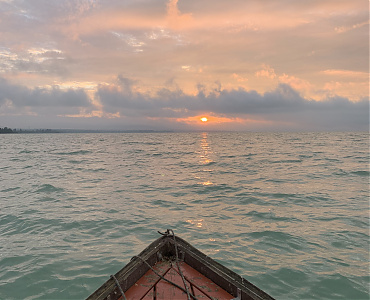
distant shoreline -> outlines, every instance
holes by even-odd
[[[17,129],[19,128],[13,129],[7,127],[1,128],[0,126],[0,134],[29,134],[62,133],[186,133],[195,132],[193,133],[202,132],[226,132],[230,133],[235,132],[263,133],[301,133],[328,132],[368,132],[366,131],[359,130],[347,131],[343,130],[321,131],[232,131],[210,130],[192,130],[188,131],[172,130],[153,130],[149,129],[139,130],[113,130],[85,129]]]
[[[94,130],[72,129],[13,129],[6,127],[2,128],[0,128],[0,134],[29,134],[52,133],[171,133],[175,131],[163,130]]]

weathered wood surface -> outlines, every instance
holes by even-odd
[[[239,297],[242,300],[269,300],[274,299],[254,285],[234,272],[207,256],[203,253],[192,246],[184,240],[176,236],[176,241],[178,252],[179,260],[184,262],[220,287],[235,298]],[[128,291],[136,282],[148,272],[149,268],[142,260],[144,260],[153,266],[165,257],[175,257],[175,245],[173,237],[167,235],[159,238],[151,244],[138,255],[141,259],[137,258],[133,258],[127,265],[115,274],[115,276],[119,282],[121,287],[124,292]],[[116,300],[120,298],[121,294],[113,278],[109,278],[103,285],[87,298],[87,300]]]

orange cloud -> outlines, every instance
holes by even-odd
[[[360,28],[369,24],[369,21],[365,21],[365,22],[360,23],[352,25],[353,26],[345,26],[335,27],[335,31],[338,33],[344,33],[355,29]]]
[[[248,81],[248,78],[242,77],[241,75],[234,73],[232,74],[233,78],[237,80],[237,82],[244,82]]]
[[[275,70],[271,67],[267,65],[264,64],[262,67],[262,69],[256,72],[255,75],[257,77],[266,77],[272,79],[274,79],[276,77]]]
[[[354,82],[348,81],[342,80],[344,81],[332,81],[325,83],[324,88],[328,95],[333,96],[337,95],[340,96],[345,97],[354,102],[359,101],[363,98],[364,98],[368,97],[369,93],[369,83],[365,81],[366,82]]]
[[[84,18],[80,19],[80,21],[62,29],[67,36],[71,36],[71,34],[73,39],[78,39],[79,35],[83,34],[116,30],[139,29],[144,29],[156,27],[164,27],[165,24],[162,18],[151,17],[149,18],[145,16],[133,16],[132,14],[119,11],[104,11],[97,14]]]
[[[328,92],[329,95],[337,95],[351,99],[351,101],[357,101],[364,97],[368,97],[369,93],[369,88],[368,73],[366,72],[338,69],[328,69],[320,73],[328,76],[326,77],[332,79],[324,84],[324,90]]]
[[[217,12],[213,12],[209,13],[205,12],[201,14],[181,13],[178,7],[178,0],[168,0],[166,10],[166,15],[133,12],[120,10],[105,10],[92,13],[74,20],[73,25],[65,27],[65,22],[56,24],[67,36],[71,36],[77,39],[80,34],[101,32],[115,30],[128,30],[132,29],[145,30],[151,30],[154,28],[161,28],[173,30],[224,30],[227,32],[236,33],[247,30],[253,31],[260,30],[278,30],[295,27],[312,22],[306,15],[293,15],[288,13],[278,12],[271,13],[271,12],[262,10],[260,6],[250,7],[241,7],[230,9],[221,13]],[[246,11],[249,12],[246,17]]]
[[[279,81],[283,83],[289,84],[292,87],[297,90],[307,90],[305,91],[312,89],[312,87],[311,83],[305,80],[294,76],[290,76],[284,73],[283,75],[279,76]]]
[[[81,34],[119,30],[128,30],[132,29],[145,30],[151,30],[154,28],[166,28],[176,30],[188,28],[192,28],[196,25],[191,14],[182,14],[177,7],[178,0],[170,0],[167,4],[166,16],[142,14],[135,14],[129,11],[115,10],[116,11],[108,10],[100,11],[97,13],[89,15],[83,18],[80,18],[78,22],[74,23],[66,28],[63,26],[61,30],[63,30],[67,36],[72,36],[75,40]]]
[[[193,19],[191,14],[181,14],[177,6],[178,0],[170,0],[167,4],[167,17],[168,27],[174,29],[180,29],[189,26],[189,24],[193,22]]]
[[[349,70],[334,69],[330,69],[320,72],[326,75],[333,76],[351,77],[355,77],[368,78],[368,73],[364,72],[354,71]]]

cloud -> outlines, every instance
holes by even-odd
[[[332,130],[365,129],[368,123],[368,113],[369,103],[367,99],[357,102],[351,102],[347,98],[335,97],[329,98],[324,101],[316,101],[303,98],[297,91],[287,84],[280,84],[275,90],[261,94],[254,91],[247,91],[241,88],[231,90],[219,89],[206,95],[201,87],[196,95],[189,95],[178,89],[174,90],[162,89],[152,96],[148,94],[133,91],[132,85],[124,84],[124,86],[100,86],[96,95],[103,107],[104,111],[111,113],[117,113],[121,116],[135,116],[139,118],[187,118],[207,113],[222,117],[245,119],[267,120],[271,129],[271,122],[278,127],[284,124],[285,128],[296,129],[309,129]]]
[[[0,111],[1,119],[8,119],[12,116],[18,117],[20,125],[28,118],[42,116],[42,120],[57,124],[65,122],[84,128],[106,128],[110,126],[121,129],[130,128],[137,129],[191,130],[200,128],[198,123],[200,116],[208,115],[210,120],[207,124],[208,129],[223,130],[367,130],[369,119],[369,99],[363,99],[357,102],[352,102],[347,98],[334,96],[321,101],[316,101],[304,98],[299,92],[287,84],[280,84],[272,91],[261,93],[251,90],[247,91],[243,88],[223,89],[221,83],[216,83],[212,88],[199,84],[197,94],[188,94],[181,90],[176,84],[172,84],[170,88],[160,88],[154,93],[141,92],[138,88],[142,83],[119,75],[115,84],[98,85],[94,98],[89,98],[88,93],[82,89],[62,89],[56,86],[49,88],[29,88],[25,86],[13,84],[0,77]],[[46,123],[43,127],[53,127]],[[20,127],[15,124],[9,126]]]
[[[100,116],[99,121],[114,120],[126,125],[130,123],[152,125],[163,117],[161,125],[170,127],[176,124],[176,118],[186,120],[204,113],[214,114],[221,120],[258,120],[265,124],[284,124],[293,127],[298,124],[308,128],[311,120],[319,120],[311,123],[314,128],[324,126],[322,110],[328,114],[327,124],[342,125],[348,116],[348,129],[356,122],[349,112],[357,111],[368,94],[368,4],[362,0],[345,1],[325,0],[291,1],[197,0],[104,0],[27,1],[21,0],[4,1],[0,2],[0,69],[1,83],[0,97],[2,120],[6,114],[62,115],[87,116]],[[339,98],[359,102],[345,107]],[[327,103],[328,107],[316,102],[311,98]],[[338,107],[333,103],[329,106],[331,99],[337,99]],[[338,120],[337,115],[344,117],[342,124]],[[223,87],[214,82],[223,82]]]
[[[232,77],[236,80],[238,81],[236,82],[244,82],[248,81],[248,78],[246,78],[238,74],[234,73],[233,72]]]
[[[180,29],[190,25],[189,24],[193,22],[193,19],[191,14],[181,14],[178,8],[178,0],[170,0],[167,4],[167,16],[168,26],[171,28],[176,29]]]
[[[275,70],[271,67],[267,65],[263,64],[262,67],[262,69],[256,72],[255,75],[257,77],[266,77],[272,79],[274,79],[276,77]]]
[[[345,26],[335,27],[335,31],[338,33],[344,33],[355,29],[360,28],[364,26],[369,25],[369,21],[368,20],[357,24],[355,24],[351,26]]]
[[[297,90],[304,91],[308,91],[314,88],[313,87],[308,81],[292,76],[286,75],[288,74],[284,74],[280,76],[279,75],[279,80],[282,84],[283,83],[290,85],[293,88]]]
[[[348,77],[355,78],[357,77],[363,79],[368,77],[368,73],[367,72],[363,72],[348,70],[343,70],[329,69],[321,72],[323,73],[323,74],[331,76],[335,76]]]
[[[20,115],[23,113],[33,115],[58,115],[78,113],[82,110],[92,110],[93,106],[86,92],[82,89],[67,89],[63,90],[56,86],[49,88],[34,88],[32,89],[24,86],[13,84],[2,78],[0,78],[0,112]]]

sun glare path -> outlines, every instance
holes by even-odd
[[[202,117],[200,120],[203,122],[207,122],[209,120],[205,117]]]

